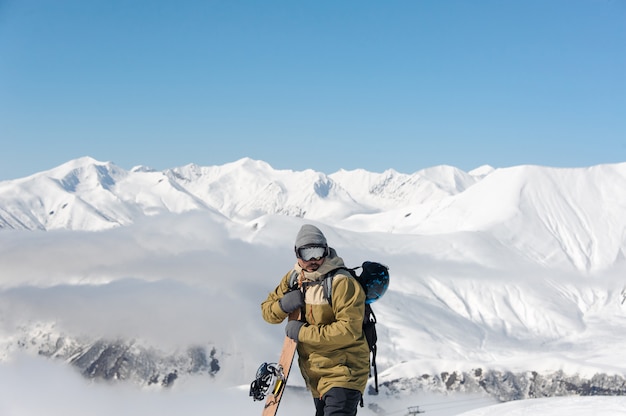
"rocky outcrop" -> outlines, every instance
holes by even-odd
[[[141,345],[135,341],[121,340],[107,340],[101,339],[94,342],[88,342],[84,340],[70,339],[63,336],[54,337],[49,334],[43,337],[34,338],[27,342],[18,343],[19,348],[32,350],[34,347],[39,355],[66,361],[78,369],[83,376],[92,379],[131,381],[139,384],[148,385],[158,384],[166,387],[171,385],[181,375],[203,374],[213,377],[220,371],[219,353],[215,347],[209,346],[192,346],[172,352],[163,352],[151,347]]]
[[[541,373],[534,371],[512,373],[514,372],[475,369],[467,372],[443,372],[435,375],[425,374],[417,377],[397,379],[380,383],[380,393],[389,395],[404,394],[410,394],[420,391],[433,391],[444,392],[449,391],[475,393],[484,392],[501,401],[507,401],[534,398],[575,395],[587,396],[596,395],[626,395],[626,378],[622,375],[597,374],[589,378],[582,377],[578,375],[568,375],[561,371],[550,373]],[[374,389],[370,387],[369,394],[375,394]]]

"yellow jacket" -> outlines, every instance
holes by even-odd
[[[367,382],[369,371],[369,348],[362,329],[365,301],[365,294],[359,283],[344,270],[338,270],[334,277],[332,284],[332,306],[325,298],[321,284],[309,285],[305,292],[305,319],[307,324],[302,327],[299,333],[299,341],[297,346],[299,366],[305,381],[315,397],[321,397],[333,387],[342,387],[357,390],[363,393]],[[289,291],[289,282],[293,269],[282,278],[280,283],[261,305],[263,318],[270,323],[281,323],[289,315],[280,308],[279,301],[285,293]],[[330,249],[330,254],[316,272],[304,272],[296,262],[294,269],[306,282],[321,282],[328,272],[344,265],[343,260],[337,256],[334,249]]]

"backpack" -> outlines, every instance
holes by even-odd
[[[366,294],[365,307],[363,321],[363,332],[366,338],[372,359],[371,364],[374,370],[375,388],[376,393],[378,393],[378,378],[376,362],[377,344],[377,334],[375,325],[377,321],[376,317],[370,305],[384,295],[389,285],[389,268],[381,263],[366,261],[361,264],[363,265],[353,268],[342,267],[330,270],[320,282],[313,282],[309,284],[322,284],[324,296],[332,307],[332,281],[334,277],[339,270],[345,270],[349,272],[351,276],[357,280],[363,288]],[[291,276],[289,287],[293,288],[297,287],[297,272],[294,271]],[[357,275],[356,270],[360,268],[362,269],[361,273]]]

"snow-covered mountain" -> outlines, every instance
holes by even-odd
[[[495,169],[485,166],[469,172],[443,165],[408,174],[394,172],[340,171],[328,175],[320,172],[276,170],[264,162],[245,159],[221,166],[202,167],[190,165],[158,172],[142,166],[127,170],[86,157],[22,179],[0,182],[0,362],[24,351],[73,363],[85,376],[163,384],[191,373],[205,374],[222,386],[249,384],[259,363],[275,359],[283,334],[280,326],[270,326],[261,320],[258,305],[293,263],[293,240],[301,223],[317,223],[349,266],[371,259],[390,265],[392,284],[385,297],[374,305],[379,322],[379,366],[383,394],[403,395],[425,390],[481,392],[503,400],[561,394],[626,394],[626,366],[623,362],[626,315],[626,163],[570,169],[530,166]],[[302,385],[295,374],[294,385]]]
[[[361,170],[341,171],[328,175],[310,170],[299,172],[272,169],[267,163],[246,158],[223,166],[201,167],[193,164],[160,172],[139,166],[128,172],[110,162],[99,162],[87,156],[22,179],[0,182],[0,229],[56,230],[60,229],[95,231],[132,224],[144,217],[167,213],[202,211],[240,223],[252,221],[265,215],[283,215],[322,222],[345,229],[411,235],[436,235],[456,233],[486,233],[498,243],[518,251],[534,262],[550,265],[570,266],[576,270],[592,271],[604,269],[626,258],[624,243],[626,239],[626,163],[573,169],[521,166],[496,170],[485,166],[468,173],[449,166],[438,166],[407,175],[390,170],[379,174]]]
[[[223,166],[201,167],[193,164],[159,172],[141,166],[126,171],[109,162],[105,163],[86,157],[71,161],[54,169],[17,180],[0,182],[0,198],[2,205],[0,224],[3,228],[52,230],[61,229],[97,231],[132,223],[141,217],[164,213],[180,213],[195,210],[217,211],[233,221],[246,222],[267,214],[278,214],[317,220],[328,219],[335,222],[360,214],[371,214],[385,212],[398,206],[410,207],[459,193],[476,182],[477,178],[451,167],[440,167],[409,175],[388,171],[380,175],[363,171],[341,171],[329,176],[310,170],[301,172],[273,170],[267,163],[246,158]]]

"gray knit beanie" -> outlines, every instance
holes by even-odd
[[[295,243],[295,250],[307,245],[312,245],[327,246],[327,241],[323,233],[316,227],[312,225],[306,224],[301,227],[301,228],[297,235]]]

